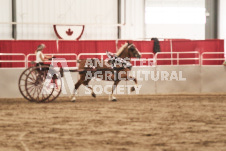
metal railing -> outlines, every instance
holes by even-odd
[[[224,52],[203,52],[201,55],[201,65],[204,65],[204,63],[202,62],[207,61],[225,61],[224,54]],[[210,55],[221,55],[221,53],[223,57],[221,58],[205,58],[205,56]]]
[[[184,60],[182,61],[196,61],[196,60],[200,62],[197,64],[198,63],[192,64],[185,64],[187,65],[199,65],[201,64],[200,57],[200,53],[196,51],[192,51],[194,52],[159,52],[155,54],[154,59],[155,63],[154,61],[154,65],[158,65],[158,62],[156,62],[160,60],[163,61],[171,61],[170,64],[170,65],[174,65],[174,61],[176,61],[176,65],[181,65],[180,62],[180,61]],[[188,58],[182,57],[181,59],[180,54],[191,54],[198,55],[198,57]],[[170,58],[158,58],[159,55],[170,55]],[[176,54],[176,58],[174,58],[174,54]]]
[[[67,59],[64,60],[66,61],[60,60],[60,62],[72,63],[75,63],[75,66],[77,66],[77,59],[78,55],[74,53],[56,53],[58,54],[52,53],[54,54],[44,54],[46,55],[54,57],[55,56],[72,56],[75,58],[73,59],[69,59],[65,60]],[[29,66],[29,62],[30,63],[35,60],[30,60],[29,58],[33,56],[36,56],[36,54],[28,54],[26,58],[27,58],[27,68]],[[54,63],[54,59],[51,61],[46,61],[44,62]],[[56,62],[59,62],[59,60],[56,60]]]
[[[0,53],[0,57],[3,56],[9,56],[13,57],[18,56],[23,56],[24,59],[20,60],[2,60],[1,58],[0,63],[22,63],[20,62],[24,63],[24,67],[21,68],[23,68],[27,67],[26,64],[26,55],[22,53]]]
[[[91,55],[96,56],[101,56],[101,60],[103,60],[104,57],[102,57],[106,55],[106,53],[80,53],[78,56],[78,60],[82,58],[79,57],[84,56],[93,56]]]
[[[145,55],[152,55],[147,58],[144,57],[139,59],[135,58],[130,59],[134,62],[134,66],[137,66],[136,62],[139,61],[142,67],[142,62],[146,64],[148,60],[148,65],[143,65],[146,66],[159,65],[157,61],[170,61],[170,65],[183,65],[179,62],[182,61],[198,61],[198,63],[186,63],[186,65],[204,65],[204,61],[223,61],[225,60],[224,56],[224,52],[205,52],[200,55],[200,53],[196,51],[192,52],[160,52],[155,54],[150,52],[144,52],[140,54]],[[106,53],[81,53],[78,55],[74,53],[62,53],[58,54],[52,53],[54,54],[46,54],[44,55],[57,56],[72,56],[73,59],[68,59],[64,61],[59,61],[61,62],[74,63],[73,67],[77,67],[78,65],[77,60],[81,59],[82,56],[100,56],[100,59],[104,60]],[[0,63],[24,63],[23,69],[25,67],[27,68],[30,62],[34,61],[34,58],[33,60],[29,59],[36,54],[30,54],[26,55],[22,53],[0,53],[0,57],[3,56],[21,56],[24,58],[20,60],[9,60],[11,59],[6,60],[5,58],[0,60]],[[194,57],[189,58],[183,57],[180,56],[185,54],[193,54],[196,56]],[[213,57],[211,58],[207,58],[205,57],[209,55],[222,55],[222,58]],[[159,55],[165,55],[169,56],[168,58],[162,57]],[[45,61],[48,62],[53,62],[51,61]],[[12,68],[16,68],[14,67],[9,67]],[[58,59],[57,62],[59,62]]]
[[[142,52],[141,55],[142,55],[140,59],[136,58],[133,58],[130,60],[134,62],[134,66],[137,66],[137,61],[142,63],[140,63],[140,66],[150,66],[154,65],[154,61],[155,63],[154,58],[155,54],[150,52]],[[151,57],[149,58],[142,58],[143,55],[151,55]],[[149,63],[147,65],[143,65],[146,63]]]
[[[153,65],[154,59],[154,53],[148,52],[142,52],[141,55],[152,55],[152,57],[150,58],[142,58],[138,59],[136,58],[132,58],[131,61],[133,61],[135,63],[134,66],[136,66],[136,63],[137,61],[141,62],[146,63],[146,61],[148,61],[148,65],[144,65],[147,66]],[[96,56],[101,56],[101,58],[99,59],[104,60],[104,56],[106,56],[106,53],[80,53],[78,56],[78,60],[82,59],[81,58],[81,56],[93,56],[91,55]]]

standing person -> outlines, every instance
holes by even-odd
[[[36,52],[35,50],[36,58],[36,66],[41,65],[47,65],[49,64],[44,64],[44,60],[45,61],[52,58],[51,56],[47,56],[43,54],[43,49],[46,48],[45,44],[40,44],[37,48]]]

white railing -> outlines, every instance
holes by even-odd
[[[155,54],[150,52],[144,52],[140,54],[145,55],[151,55],[151,58],[150,56],[147,58],[143,57],[145,58],[136,59],[138,58],[132,58],[131,62],[132,61],[134,62],[134,66],[137,66],[136,62],[138,61],[141,62],[138,66],[142,66],[143,63],[147,63],[148,60],[148,65],[143,65],[146,66],[158,65],[158,61],[171,61],[170,65],[182,65],[180,63],[180,61],[184,60],[187,61],[197,61],[199,62],[194,64],[197,65],[204,65],[204,61],[224,61],[225,59],[223,55],[224,55],[224,52],[205,52],[200,55],[200,53],[196,51],[193,52],[160,52]],[[57,56],[73,56],[73,59],[68,59],[64,61],[66,62],[69,63],[75,63],[75,68],[78,65],[77,60],[81,59],[82,56],[100,56],[100,59],[104,60],[104,55],[105,57],[106,53],[81,53],[78,55],[74,53],[64,53],[58,54],[52,53],[54,54],[46,54],[44,55],[56,56],[57,59]],[[24,58],[20,60],[10,60],[2,59],[1,58],[0,63],[19,63],[23,62],[24,64],[23,68],[25,67],[27,68],[29,63],[35,60],[29,59],[36,54],[29,54],[26,56],[25,54],[21,53],[0,53],[0,57],[3,56],[21,56]],[[179,57],[184,54],[193,54],[196,56],[191,58]],[[214,57],[210,58],[206,58],[207,55],[218,55],[222,54],[222,58],[218,58]],[[160,55],[166,55],[171,56],[168,58],[161,58]],[[185,65],[195,65],[193,64],[189,63]],[[45,61],[48,62],[53,62],[51,61]],[[61,61],[61,62],[65,62],[63,61]],[[14,68],[16,67],[11,67]],[[175,63],[176,60],[176,64]]]
[[[136,58],[133,58],[130,60],[134,62],[134,66],[137,66],[137,61],[141,62],[140,63],[140,66],[152,66],[154,63],[155,62],[154,59],[155,54],[150,52],[142,52],[141,55],[142,55],[140,59]],[[151,57],[149,58],[142,58],[143,55],[151,55]],[[147,65],[143,65],[146,63],[149,63]]]
[[[2,60],[1,58],[0,63],[22,63],[20,62],[24,63],[24,66],[22,68],[28,67],[26,65],[26,55],[22,53],[0,53],[0,56],[13,56],[11,57],[16,56],[23,56],[23,59],[21,60]]]
[[[58,54],[52,53],[54,54],[45,54],[45,55],[54,57],[55,56],[72,56],[75,58],[73,59],[65,59],[65,61],[61,60],[61,62],[72,63],[70,62],[75,63],[75,66],[77,66],[77,56],[78,58],[77,54],[73,53],[56,53]],[[36,54],[28,54],[27,57],[27,68],[29,64],[29,63],[33,61],[35,60],[30,60],[31,55],[32,56],[36,56]],[[50,61],[52,60],[48,61],[44,61],[46,62],[53,63],[54,61],[55,60]],[[58,62],[57,59],[56,61]]]
[[[101,56],[101,60],[103,60],[103,56],[107,55],[105,54],[107,53],[80,53],[78,56],[78,60],[79,60],[81,56],[93,56],[91,55],[95,56],[93,55],[97,56]]]
[[[199,62],[200,63],[196,64],[195,65],[200,65],[201,62],[200,62],[200,53],[196,51],[192,51],[194,52],[159,52],[155,54],[154,60],[154,62],[155,60],[154,65],[158,65],[158,62],[156,62],[160,60],[163,61],[171,61],[170,65],[174,65],[173,61],[177,60],[175,61],[177,61],[176,65],[180,65],[180,61],[195,61],[195,60],[199,61]],[[198,55],[198,57],[190,58],[180,58],[180,54],[191,54]],[[169,58],[158,58],[159,55],[171,55],[171,57]],[[174,58],[174,54],[176,54],[176,58]],[[194,65],[192,64],[185,64],[188,65]]]
[[[132,58],[131,61],[132,61],[135,63],[134,66],[138,65],[136,63],[136,61],[139,61],[145,63],[148,61],[148,65],[143,65],[145,66],[149,66],[153,65],[154,59],[154,53],[148,52],[142,52],[141,55],[152,55],[152,58],[142,58],[138,59],[136,58]],[[101,58],[99,59],[104,60],[104,57],[102,56],[106,56],[106,53],[80,53],[78,56],[78,60],[81,59],[81,56],[101,56]]]
[[[225,61],[224,54],[224,52],[203,52],[201,56],[201,65],[204,65],[204,63],[202,62],[207,61]],[[205,58],[205,56],[210,55],[217,55],[220,54],[218,55],[222,54],[223,57],[221,58]]]

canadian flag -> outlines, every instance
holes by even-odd
[[[54,30],[56,35],[59,39],[70,40],[79,40],[81,37],[84,31],[84,25],[76,25],[72,26],[62,25],[53,25]]]
[[[72,36],[73,32],[74,31],[71,31],[70,27],[67,32],[66,30],[66,34],[69,36]]]

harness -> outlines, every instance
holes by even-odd
[[[118,71],[122,70],[126,68],[130,69],[132,68],[132,64],[128,61],[125,59],[121,58],[114,54],[107,51],[106,53],[111,63],[111,67],[114,71],[114,81],[117,81],[118,79]],[[116,66],[118,65],[119,67]]]
[[[111,68],[114,70],[121,70],[127,68],[131,69],[132,68],[132,64],[128,61],[125,59],[121,58],[114,54],[107,51],[106,53],[111,63]],[[116,66],[119,65],[119,67]]]
[[[118,80],[118,71],[122,70],[127,68],[130,69],[132,68],[132,64],[128,61],[131,59],[128,58],[127,60],[126,58],[124,59],[120,57],[119,57],[116,55],[107,51],[106,54],[108,56],[111,67],[113,70],[115,79],[113,80],[116,81]],[[84,68],[93,71],[91,72],[99,71],[103,71],[107,69],[108,69],[110,68],[96,69],[96,67],[92,64],[97,60],[95,59],[90,59],[90,64],[85,64]],[[81,74],[87,72],[87,70],[85,70],[83,71],[78,72]]]

